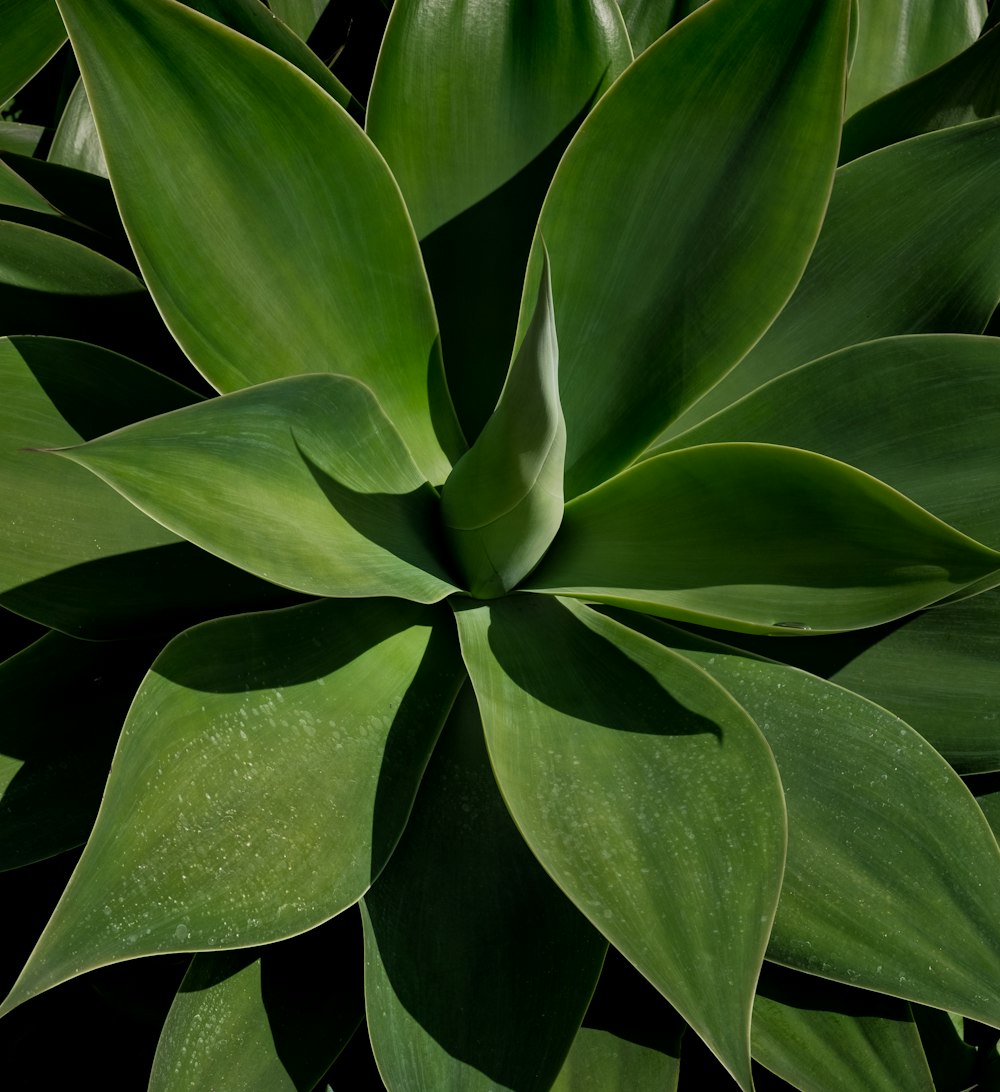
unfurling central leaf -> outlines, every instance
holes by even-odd
[[[563,477],[566,435],[558,388],[558,353],[549,274],[546,262],[530,328],[513,362],[496,409],[472,449],[459,460],[442,490],[442,512],[446,531],[457,562],[474,597],[491,598],[507,593],[535,567],[559,530],[563,508]]]

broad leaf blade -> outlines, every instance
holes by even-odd
[[[361,897],[389,857],[407,818],[425,763],[457,689],[460,668],[447,616],[393,599],[362,602],[325,601],[284,610],[206,623],[176,638],[158,658],[140,689],[125,725],[94,832],[53,916],[5,1005],[6,1011],[33,995],[95,967],[152,953],[252,946],[295,935],[335,915]]]
[[[320,371],[350,374],[370,384],[430,481],[442,481],[450,467],[440,443],[457,447],[440,373],[436,320],[416,241],[399,193],[383,161],[346,113],[309,79],[269,51],[172,0],[110,0],[97,8],[87,0],[60,0],[76,48],[122,215],[146,281],[178,342],[218,389],[231,390],[283,376]],[[445,438],[439,442],[431,420],[433,409]],[[211,194],[211,200],[191,201],[192,192]],[[223,83],[205,74],[227,72]]]
[[[514,588],[537,564],[555,537],[562,519],[565,425],[559,398],[558,357],[550,282],[546,267],[531,325],[514,361],[497,407],[473,446],[457,463],[442,490],[441,513],[450,544],[472,594],[484,599],[503,594]]]
[[[581,1027],[565,1064],[552,1088],[552,1092],[676,1092],[680,1065],[678,1059],[604,1031]]]
[[[4,103],[41,69],[65,41],[66,35],[59,12],[53,0],[0,0],[0,24],[3,28],[3,37],[0,49],[0,104]]]
[[[871,101],[927,72],[959,53],[976,39],[986,15],[985,0],[927,0],[919,4],[901,4],[896,0],[859,0],[858,38],[848,83],[847,114],[851,115]]]
[[[369,390],[348,377],[319,374],[275,381],[136,424],[60,454],[96,473],[145,512],[182,537],[262,578],[307,594],[343,596],[394,595],[422,602],[437,601],[456,589],[442,569],[435,550],[437,499]]]
[[[981,333],[995,308],[1000,291],[1000,206],[992,199],[1000,180],[1000,119],[990,119],[920,136],[868,155],[838,170],[827,216],[808,267],[792,299],[756,347],[741,364],[666,432],[670,438],[793,367],[853,344],[896,335],[931,332]]]
[[[493,409],[511,358],[524,273],[540,207],[561,154],[589,108],[633,59],[615,0],[550,0],[542,5],[526,0],[486,5],[446,0],[417,0],[395,5],[386,28],[366,117],[366,127],[399,182],[422,244],[441,325],[442,345],[449,386],[468,440],[474,441]]]
[[[837,631],[874,625],[906,614],[986,578],[1000,569],[1000,555],[949,527],[879,481],[827,457],[779,446],[733,443],[682,449],[644,462],[568,505],[560,532],[541,565],[523,586],[529,589],[617,604],[649,613],[748,632]]]
[[[847,348],[782,375],[698,425],[659,446],[651,454],[716,442],[765,442],[810,450],[850,464],[881,480],[964,533],[986,543],[1000,546],[1000,506],[997,502],[997,468],[1000,457],[1000,339],[959,335],[921,335],[884,339]]]
[[[547,876],[524,843],[502,802],[493,777],[471,686],[458,699],[425,774],[408,826],[390,861],[364,900],[366,947],[366,993],[370,1032],[381,1075],[391,1089],[511,1089],[517,1092],[544,1092],[549,1089],[571,1044],[596,983],[607,944]]]
[[[153,1063],[149,1092],[169,1092],[180,1087],[211,1089],[215,1092],[311,1092],[364,1017],[361,981],[347,980],[346,969],[353,961],[352,942],[356,942],[356,925],[346,914],[299,937],[263,948],[195,955],[167,1017]]]
[[[269,6],[274,13],[303,40],[307,39],[319,18],[327,6],[328,0],[270,0]]]
[[[791,293],[812,250],[826,206],[839,137],[848,21],[847,0],[716,1],[695,13],[643,54],[589,115],[561,162],[543,208],[520,320],[524,332],[541,268],[540,236],[550,257],[561,365],[561,393],[567,426],[567,496],[574,496],[620,470],[682,409],[731,368],[762,334]]]
[[[11,206],[47,215],[52,215],[58,213],[44,197],[5,163],[0,160],[0,205]]]
[[[745,1089],[751,1088],[748,1035],[751,999],[781,879],[784,837],[782,793],[769,751],[753,723],[700,670],[579,604],[518,595],[458,614],[463,653],[480,703],[491,760],[507,805],[534,854],[582,911],[703,1036]]]
[[[78,80],[71,93],[54,135],[48,156],[48,161],[107,177],[108,171],[93,115],[82,80]]]

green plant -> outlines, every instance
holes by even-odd
[[[796,1088],[932,1089],[988,1082],[1000,1018],[1000,854],[995,837],[1000,761],[995,660],[1000,528],[996,470],[1000,342],[983,334],[1000,297],[1000,96],[991,77],[1000,43],[980,0],[927,6],[928,24],[887,27],[894,5],[866,0],[711,0],[709,4],[400,0],[390,16],[366,110],[258,0],[57,0],[87,88],[70,96],[48,161],[5,155],[0,192],[13,217],[2,225],[5,408],[3,606],[53,630],[0,666],[8,708],[5,867],[23,866],[85,841],[122,718],[101,808],[77,868],[2,1011],[95,968],[145,955],[196,952],[162,1031],[150,1088],[313,1088],[361,1019],[356,997],[334,981],[351,945],[331,920],[362,901],[368,1033],[389,1088],[662,1089],[685,1079],[680,1033],[700,1036],[744,1090],[768,1069]],[[586,1017],[609,941],[665,998],[655,1039]],[[50,3],[6,5],[38,17],[27,75],[62,41]],[[86,696],[59,731],[50,681],[59,674]],[[148,305],[150,296],[174,341],[212,386],[201,389]],[[128,246],[97,178],[106,161]],[[306,33],[311,4],[282,12]]]

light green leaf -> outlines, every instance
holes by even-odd
[[[540,237],[549,252],[560,357],[560,386],[567,428],[567,496],[575,496],[627,465],[669,420],[735,364],[765,330],[786,301],[807,263],[825,210],[839,138],[849,5],[846,0],[716,0],[694,14],[642,55],[588,116],[563,158],[545,202],[522,307],[521,334],[533,305],[541,266]]]
[[[868,155],[839,169],[823,231],[796,293],[764,337],[743,362],[665,433],[672,438],[776,376],[843,347],[888,336],[928,332],[982,333],[1000,297],[1000,205],[992,198],[1000,182],[1000,119],[991,119],[920,136]]]
[[[847,108],[846,113],[850,115],[875,99],[940,65],[963,50],[976,39],[986,15],[986,0],[927,0],[914,4],[901,4],[896,0],[859,0],[860,13],[857,45],[848,82]]]
[[[44,197],[5,163],[0,160],[0,205],[12,206],[49,215],[57,212]],[[7,276],[11,275],[8,269]]]
[[[325,921],[358,900],[384,865],[403,828],[426,761],[458,686],[459,664],[446,616],[396,600],[324,601],[284,610],[212,621],[188,631],[167,645],[138,692],[123,731],[95,828],[73,877],[3,1010],[94,967],[153,953],[251,946],[292,936]]]
[[[641,463],[568,505],[558,536],[525,588],[626,606],[653,614],[748,632],[837,631],[874,625],[905,615],[1000,570],[1000,555],[949,527],[879,481],[848,466],[814,453],[765,444],[715,444],[672,452]]]
[[[954,58],[918,79],[871,103],[845,122],[839,161],[846,162],[879,148],[913,136],[995,115],[1000,112],[1000,36],[994,28]]]
[[[558,531],[563,516],[563,476],[566,436],[558,389],[558,356],[549,275],[546,267],[531,325],[514,361],[496,409],[472,448],[457,463],[442,490],[441,512],[449,542],[472,595],[487,599],[510,591],[536,566]]]
[[[597,981],[607,944],[547,876],[524,843],[498,793],[484,744],[481,724],[471,686],[461,693],[429,764],[405,832],[390,861],[363,901],[366,945],[366,997],[373,1048],[382,1076],[389,1088],[548,1091],[570,1047]]]
[[[8,516],[0,525],[0,601],[5,607],[72,634],[100,639],[182,628],[215,612],[288,602],[288,595],[179,540],[77,465],[24,449],[75,444],[145,415],[159,414],[198,399],[192,392],[124,358],[95,347],[57,339],[29,338],[0,339],[0,427],[6,443],[0,454],[0,506]]]
[[[50,633],[0,666],[0,703],[5,711],[0,731],[0,870],[20,867],[85,843],[94,822],[115,745],[132,695],[163,642],[96,642],[75,640],[58,633]]]
[[[175,533],[263,579],[312,595],[348,596],[393,595],[421,602],[437,601],[456,589],[436,557],[437,499],[370,391],[356,379],[319,373],[278,380],[132,425],[79,447],[56,452],[96,473],[136,506]]]
[[[307,39],[327,5],[328,0],[269,0],[270,9],[303,40]]]
[[[49,161],[105,177],[109,176],[93,115],[82,80],[78,80],[70,95],[54,135],[48,156]]]
[[[355,931],[345,929],[348,915],[344,915],[299,937],[263,948],[195,955],[167,1017],[153,1063],[149,1092],[173,1092],[181,1088],[211,1090],[215,1092],[311,1092],[364,1017],[360,982],[344,981]]]
[[[38,144],[44,134],[44,127],[9,121],[0,121],[0,151],[11,152],[27,156],[33,155]]]
[[[552,1088],[552,1092],[676,1092],[679,1073],[679,1059],[600,1030],[581,1027],[565,1064]]]
[[[369,102],[365,126],[397,177],[421,241],[440,321],[448,383],[469,442],[476,438],[496,404],[511,358],[525,268],[542,201],[562,152],[588,110],[633,58],[615,0],[549,0],[543,6],[529,0],[484,5],[455,0],[414,0],[394,5],[385,34]]]
[[[995,985],[1000,976],[1000,850],[985,820],[958,776],[920,735],[892,714],[851,692],[793,668],[718,651],[690,650],[682,653],[720,683],[760,726],[778,762],[788,813],[788,853],[779,906],[768,948],[768,959],[818,975],[960,1013],[996,1025],[1000,1019],[1000,1004]],[[671,633],[660,638],[675,647],[683,641],[683,635]],[[640,623],[641,632],[656,633],[657,622]]]
[[[919,335],[884,339],[847,348],[789,372],[752,391],[741,400],[653,450],[650,454],[703,444],[731,441],[772,443],[807,449],[853,465],[896,489],[949,524],[978,540],[1000,546],[1000,505],[997,501],[997,468],[1000,463],[1000,343],[999,339],[961,335]]]
[[[0,104],[4,103],[35,75],[56,52],[67,38],[56,4],[51,0],[0,0],[0,27],[4,28],[0,42]]]
[[[304,75],[261,46],[171,0],[107,0],[98,9],[88,0],[60,0],[73,38],[124,221],[148,286],[182,348],[219,389],[231,390],[283,376],[322,371],[350,374],[370,385],[430,481],[441,482],[451,467],[440,446],[459,451],[440,368],[435,316],[416,241],[396,185],[381,158],[341,107]],[[211,194],[211,200],[192,200],[192,192]],[[443,434],[435,435],[432,412]]]
[[[797,1088],[818,1092],[836,1092],[863,1088],[867,1092],[935,1092],[935,1086],[909,1006],[903,1001],[765,964],[754,1004],[752,1031],[753,1058]]]
[[[752,721],[701,671],[659,646],[579,604],[532,596],[514,596],[457,614],[462,648],[481,708],[491,760],[506,803],[529,846],[553,878],[609,940],[662,992],[719,1056],[745,1089],[751,1088],[748,1033],[752,996],[781,880],[785,836],[782,794],[770,752]]]

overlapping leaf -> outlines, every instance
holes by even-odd
[[[781,878],[785,836],[782,794],[770,752],[752,721],[702,671],[640,636],[578,604],[533,596],[514,596],[457,614],[462,647],[481,709],[491,760],[505,801],[532,851],[578,907],[693,1025],[747,1090],[750,1086],[748,1029],[752,996]]]
[[[3,37],[0,49],[0,104],[5,102],[28,81],[55,53],[64,42],[66,35],[54,0],[0,0],[0,24],[3,28]]]
[[[458,686],[459,663],[452,634],[436,612],[389,599],[361,603],[331,601],[212,622],[188,631],[169,644],[142,685],[127,719],[93,834],[66,891],[3,1011],[72,976],[108,963],[157,952],[251,946],[291,936],[326,920],[359,899],[382,868],[405,825],[422,771]]]
[[[581,1027],[564,1066],[552,1088],[552,1092],[676,1092],[679,1073],[679,1059],[603,1031]]]

